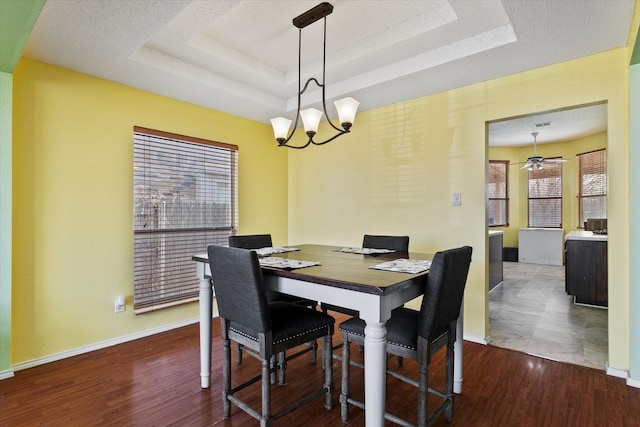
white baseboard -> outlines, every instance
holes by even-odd
[[[8,379],[9,378],[14,377],[14,370],[10,369],[12,370],[0,371],[0,380]]]
[[[606,371],[607,375],[608,375],[620,378],[626,379],[630,378],[629,377],[628,371],[610,367],[607,362],[606,369]]]
[[[130,341],[164,332],[199,322],[198,317],[179,322],[147,330],[124,336],[100,342],[58,353],[40,358],[18,363],[12,366],[13,370],[10,376],[13,376],[13,371],[17,371],[37,366],[71,357],[112,346]],[[3,379],[1,371],[0,373],[0,379]]]
[[[463,338],[464,340],[480,344],[487,345],[488,343],[487,339],[476,336],[471,335],[463,334]]]
[[[628,377],[626,382],[628,386],[636,388],[640,388],[640,379],[639,379]]]

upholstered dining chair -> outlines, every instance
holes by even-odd
[[[253,250],[273,246],[272,241],[272,236],[269,234],[253,234],[251,235],[233,235],[228,237],[228,243],[229,247],[234,247]],[[275,291],[267,290],[267,298],[269,302],[287,302],[315,309],[317,305],[316,301],[285,294]],[[311,355],[312,364],[316,362],[317,344],[315,340],[308,344]],[[236,342],[237,354],[237,363],[242,363],[242,345]],[[281,385],[285,380],[284,375],[285,371],[280,369],[280,380]],[[284,359],[286,364],[286,357]]]
[[[376,235],[365,235],[364,234],[362,248],[385,249],[389,249],[401,253],[408,253],[409,243],[409,236],[398,236]]]
[[[273,246],[272,242],[272,238],[270,234],[256,234],[252,235],[234,235],[228,237],[228,241],[229,247],[234,247],[248,249],[259,249]],[[293,303],[311,308],[315,308],[317,304],[317,301],[297,297],[290,295],[284,294],[274,291],[268,291],[268,298],[270,302],[280,301]]]
[[[266,247],[273,247],[271,234],[253,234],[251,235],[232,235],[228,237],[228,241],[229,247],[235,247],[247,249],[258,249]]]
[[[324,357],[330,357],[331,343],[335,320],[331,316],[299,305],[283,302],[268,302],[262,273],[256,252],[244,249],[216,246],[208,246],[208,254],[213,285],[217,300],[221,324],[221,336],[223,343],[222,399],[225,418],[230,418],[231,403],[260,421],[260,426],[271,426],[274,420],[318,397],[325,396],[325,407],[329,410],[332,406],[332,366],[325,367],[324,382],[320,389],[302,397],[294,403],[276,414],[271,414],[271,375],[273,368],[271,362],[277,354],[310,341],[322,338]],[[239,385],[232,385],[231,352],[230,341],[241,343],[248,354],[259,359],[262,365],[261,373]],[[254,410],[247,402],[241,400],[236,393],[260,380],[262,387],[262,400],[261,411]]]
[[[456,337],[456,323],[460,313],[473,248],[467,246],[459,248],[442,251],[435,254],[429,272],[420,311],[402,307],[395,309],[386,324],[387,330],[386,352],[389,354],[417,360],[419,376],[417,381],[387,368],[387,374],[418,387],[418,408],[417,427],[431,426],[441,413],[445,412],[447,421],[452,421],[454,400],[453,383],[454,344]],[[339,325],[343,343],[342,384],[340,399],[342,421],[348,422],[348,403],[363,409],[365,404],[354,399],[349,395],[350,357],[350,343],[364,344],[364,334],[365,322],[358,318],[352,318]],[[428,367],[433,353],[446,345],[446,384],[443,393],[428,386]],[[427,405],[427,391],[440,397],[444,400],[429,416]],[[404,426],[412,426],[416,425],[385,411],[385,419]]]
[[[247,235],[229,236],[229,247],[235,248],[254,249],[268,248],[273,246],[271,238],[271,234],[245,234]],[[267,295],[270,302],[281,301],[306,306],[304,307],[315,308],[318,303],[319,302],[308,299],[285,294],[274,291],[269,291]]]

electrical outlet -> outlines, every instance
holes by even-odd
[[[118,296],[115,300],[115,312],[117,313],[126,311],[125,310],[125,297],[123,296]]]

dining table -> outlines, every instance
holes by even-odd
[[[265,286],[275,291],[359,311],[359,316],[366,322],[364,346],[365,394],[365,422],[367,427],[380,427],[384,425],[385,396],[386,392],[386,321],[390,318],[392,310],[423,294],[428,271],[403,270],[403,266],[430,260],[433,255],[421,253],[375,252],[360,248],[348,248],[329,245],[303,244],[288,248],[275,248],[272,253],[264,252],[270,259],[262,267]],[[200,326],[201,388],[208,388],[211,384],[212,306],[214,297],[207,254],[199,254],[192,257],[195,262],[199,281],[199,322]],[[457,323],[454,366],[454,392],[458,394],[462,392],[463,318],[463,308]],[[390,265],[397,271],[381,269]]]

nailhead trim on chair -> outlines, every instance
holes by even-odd
[[[400,347],[406,348],[412,350],[417,350],[417,348],[412,346],[409,346],[395,342],[387,341],[388,344],[391,344]],[[341,331],[344,331],[350,333],[348,334],[359,336],[364,338],[365,336],[362,334],[357,333],[340,328]],[[447,334],[447,332],[443,332],[442,334],[432,341],[436,341],[443,337]]]
[[[278,344],[292,339],[303,335],[307,335],[310,332],[318,331],[323,329],[326,327],[323,326],[310,330],[304,332],[306,333],[302,334],[298,334],[291,336],[289,336],[285,339],[281,339],[277,341],[274,342],[274,344]],[[257,342],[258,338],[245,333],[234,328],[229,328],[229,330],[230,330],[252,340]]]

